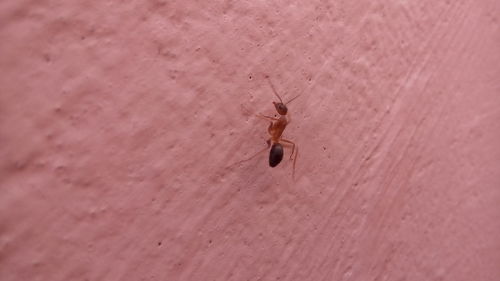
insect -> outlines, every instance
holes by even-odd
[[[282,135],[287,125],[290,124],[291,120],[288,110],[287,105],[300,96],[300,94],[286,102],[283,101],[272,83],[269,77],[266,77],[269,84],[274,94],[279,100],[279,102],[272,102],[279,116],[269,116],[261,114],[255,115],[258,117],[270,122],[268,130],[270,137],[266,142],[267,144],[267,148],[259,152],[247,159],[239,162],[240,163],[250,160],[265,150],[271,148],[269,152],[269,164],[271,167],[275,167],[282,161],[284,153],[283,143],[284,144],[292,145],[292,151],[290,157],[290,161],[295,154],[293,165],[293,177],[295,173],[295,166],[298,154],[298,147],[294,142],[282,138]]]

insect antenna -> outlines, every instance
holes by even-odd
[[[302,94],[298,94],[298,95],[294,97],[285,103],[285,105],[289,104],[290,103],[301,95]]]
[[[272,89],[274,94],[277,96],[281,103],[283,103],[282,99],[281,98],[277,92],[269,77],[266,77],[269,84]]]

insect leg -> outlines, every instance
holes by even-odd
[[[259,114],[255,116],[261,118],[265,120],[277,121],[280,119],[278,118],[269,116],[261,114]]]
[[[281,140],[281,141],[287,143],[292,144],[292,152],[290,156],[290,158],[291,160],[294,153],[295,151],[295,156],[293,160],[293,171],[292,175],[295,180],[295,169],[296,163],[298,156],[299,149],[297,145],[293,142],[288,140],[282,139]]]
[[[266,141],[267,145],[267,147],[259,151],[250,157],[243,160],[241,160],[229,166],[236,165],[237,165],[251,160],[263,152],[267,150],[268,150],[271,145],[271,139],[270,139]]]
[[[290,158],[291,160],[294,153],[296,145],[294,142],[284,139],[282,139],[280,140],[286,143],[292,144],[292,152],[290,156]]]

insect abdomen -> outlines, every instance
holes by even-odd
[[[282,144],[276,143],[272,145],[269,156],[269,165],[272,167],[274,167],[278,165],[281,161],[283,157],[284,152]]]

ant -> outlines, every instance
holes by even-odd
[[[292,152],[290,156],[290,161],[295,153],[295,156],[293,164],[293,177],[295,173],[295,165],[298,154],[298,146],[294,142],[282,138],[282,135],[287,125],[291,123],[291,118],[287,116],[288,110],[287,105],[300,96],[300,94],[285,103],[284,103],[268,76],[266,76],[268,82],[273,92],[279,100],[279,102],[272,102],[277,112],[280,116],[279,117],[273,117],[260,114],[256,115],[256,116],[265,120],[270,121],[268,132],[271,137],[266,141],[267,145],[267,148],[261,151],[246,160],[241,161],[239,163],[250,160],[265,150],[271,147],[269,155],[269,163],[270,167],[275,167],[282,161],[284,153],[282,142],[292,145]]]

